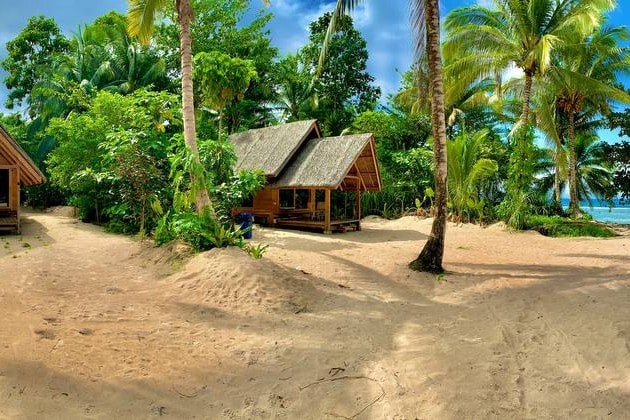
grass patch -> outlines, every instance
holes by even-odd
[[[605,226],[589,220],[576,220],[565,218],[558,216],[545,216],[536,215],[532,216],[528,216],[525,221],[524,229],[529,230],[534,230],[546,236],[555,237],[579,237],[583,236],[598,237],[604,238],[617,236],[615,232]]]

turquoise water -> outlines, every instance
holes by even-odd
[[[598,200],[593,200],[593,207],[591,209],[586,202],[581,202],[581,208],[585,211],[592,215],[595,220],[603,222],[619,224],[630,224],[630,204],[622,205],[615,201],[615,207],[609,208],[606,202],[598,202]],[[569,201],[568,199],[562,199],[562,203],[564,207],[568,207]]]

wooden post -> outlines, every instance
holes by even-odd
[[[325,206],[324,215],[325,219],[324,228],[324,233],[326,234],[330,234],[332,233],[331,228],[331,191],[329,188],[325,189]]]
[[[16,190],[15,195],[16,193],[16,206],[17,228],[17,233],[21,235],[21,222],[20,218],[21,194],[20,188],[21,184],[20,179],[21,181],[21,176],[20,167],[16,165],[14,174],[15,178],[14,185]]]
[[[357,187],[355,201],[355,208],[356,216],[358,220],[356,224],[356,230],[359,231],[361,230],[361,218],[362,214],[361,203],[361,190],[360,185],[361,184],[357,183]]]

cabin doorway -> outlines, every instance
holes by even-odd
[[[6,208],[10,207],[10,176],[9,169],[0,169],[0,208]]]

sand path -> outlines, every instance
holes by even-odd
[[[46,418],[318,418],[408,419],[421,418],[628,418],[630,409],[630,236],[608,239],[549,239],[534,233],[511,234],[494,227],[449,226],[446,262],[449,273],[441,280],[408,271],[405,264],[417,253],[430,227],[429,221],[408,217],[397,221],[367,220],[364,231],[332,236],[257,228],[254,238],[270,245],[263,261],[254,261],[237,250],[221,250],[196,256],[186,265],[128,239],[57,215],[29,214],[22,237],[0,236],[0,417]]]

